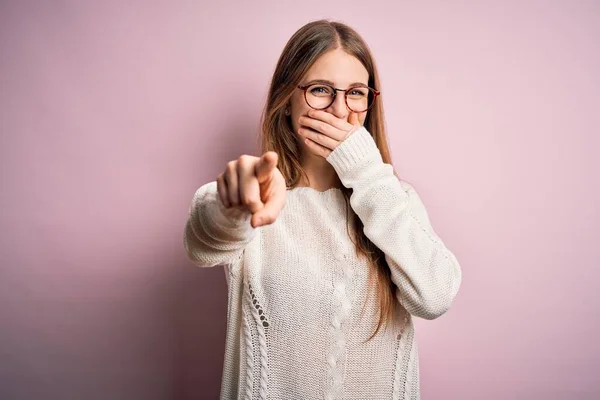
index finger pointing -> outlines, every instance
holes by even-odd
[[[278,156],[276,152],[270,151],[262,155],[255,167],[255,173],[259,183],[263,183],[269,179],[273,171],[277,164]]]
[[[270,224],[274,222],[277,218],[281,211],[285,205],[286,201],[285,190],[283,192],[279,191],[273,192],[266,200],[263,208],[258,211],[252,216],[253,226],[256,227]]]

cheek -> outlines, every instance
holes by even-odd
[[[292,129],[296,134],[300,126],[298,120],[300,116],[307,116],[310,109],[307,104],[303,100],[303,98],[298,99],[294,97],[291,102],[291,117]]]

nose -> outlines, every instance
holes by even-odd
[[[334,102],[330,105],[326,111],[334,115],[339,118],[347,118],[349,113],[348,109],[345,102],[345,92],[339,92],[335,97]]]

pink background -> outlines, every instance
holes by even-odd
[[[226,285],[222,269],[199,270],[186,260],[181,236],[192,194],[201,185],[215,178],[227,161],[245,153],[256,154],[258,123],[271,73],[286,40],[304,23],[323,16],[342,20],[354,26],[370,44],[378,62],[395,166],[421,193],[436,229],[460,260],[464,275],[463,286],[451,311],[436,321],[417,321],[423,399],[600,399],[600,345],[598,339],[600,301],[598,296],[600,172],[600,4],[594,1],[379,1],[307,2],[261,1],[230,3],[162,0],[125,5],[120,1],[1,2],[0,11],[0,114],[1,150],[0,224],[0,399],[215,399],[220,387],[226,311]]]

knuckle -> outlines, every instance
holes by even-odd
[[[236,169],[237,161],[229,161],[226,166],[227,171],[235,171]]]
[[[249,207],[254,207],[258,206],[259,203],[257,199],[253,197],[248,197],[243,200],[244,205],[245,205]]]
[[[254,202],[254,200],[255,200],[253,195],[242,192],[241,194],[240,192],[240,200],[243,204],[248,205]]]
[[[238,162],[238,167],[243,167],[248,166],[251,162],[251,156],[247,155],[243,155],[239,157]]]

